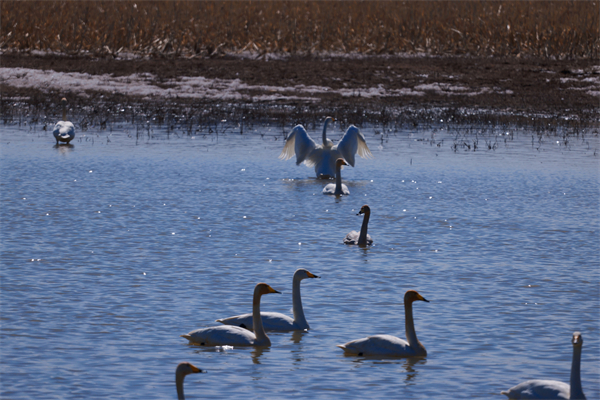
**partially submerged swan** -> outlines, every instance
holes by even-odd
[[[63,107],[63,120],[56,123],[55,128],[54,126],[53,134],[56,140],[57,146],[61,142],[65,142],[67,145],[75,136],[75,129],[73,124],[69,121],[67,121],[66,110],[66,106],[67,102],[66,98],[62,98],[61,102]]]
[[[502,391],[501,394],[505,394],[510,399],[563,399],[567,400],[582,399],[586,400],[582,389],[580,373],[580,367],[583,339],[580,332],[574,332],[572,338],[573,352],[573,356],[571,369],[570,384],[558,381],[550,380],[531,380],[523,382],[511,388],[507,391]]]
[[[370,216],[370,207],[367,205],[363,205],[357,215],[365,214],[362,223],[360,232],[354,231],[349,232],[344,239],[344,243],[350,245],[366,246],[373,244],[373,240],[367,232],[368,228],[368,224]]]
[[[319,276],[313,274],[305,269],[297,269],[293,276],[293,285],[292,290],[294,319],[282,313],[270,312],[261,312],[262,322],[263,326],[266,331],[281,331],[308,330],[310,327],[306,320],[303,309],[300,292],[300,283],[303,279],[310,278],[319,278]],[[227,318],[216,320],[224,324],[236,326],[252,330],[254,329],[252,314],[244,314]]]
[[[344,195],[349,195],[350,191],[346,185],[342,183],[341,174],[341,169],[343,165],[348,165],[342,158],[336,159],[336,184],[331,183],[325,186],[323,190],[323,194],[339,196]]]
[[[417,300],[429,302],[414,290],[410,290],[405,293],[404,299],[405,315],[405,325],[407,341],[391,335],[377,335],[355,340],[338,346],[343,349],[346,354],[362,356],[377,356],[400,357],[427,356],[426,348],[418,341],[415,331],[412,310],[412,303]]]
[[[329,122],[335,120],[331,117],[327,117],[324,123],[322,137],[322,144],[317,144],[308,134],[302,125],[298,125],[292,129],[287,138],[286,143],[279,158],[285,160],[289,160],[295,153],[297,166],[303,162],[309,167],[315,166],[316,177],[326,179],[335,178],[336,174],[335,169],[335,163],[338,158],[343,158],[350,165],[354,167],[356,154],[364,158],[372,158],[372,154],[368,148],[365,138],[358,128],[353,125],[349,127],[338,144],[334,145],[332,141],[326,137],[326,129]]]
[[[197,344],[203,346],[222,346],[226,345],[235,346],[270,346],[271,342],[264,329],[260,313],[260,299],[263,294],[274,293],[280,293],[265,283],[260,283],[255,286],[253,301],[253,319],[254,333],[238,326],[234,326],[224,325],[199,329],[180,336],[189,340],[190,344]]]
[[[185,376],[192,373],[202,373],[206,372],[196,367],[192,364],[188,362],[183,362],[177,365],[176,372],[176,385],[178,397],[179,400],[184,400],[184,393],[183,384]]]

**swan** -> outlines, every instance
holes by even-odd
[[[184,400],[184,395],[183,382],[186,375],[193,373],[203,373],[207,372],[196,367],[192,364],[188,362],[183,362],[177,365],[176,372],[176,385],[178,397],[179,400]]]
[[[63,120],[56,123],[55,128],[54,126],[53,134],[56,140],[57,145],[61,142],[66,142],[67,145],[75,136],[75,129],[73,124],[69,121],[67,121],[66,112],[66,106],[67,102],[66,98],[62,98],[61,102],[63,107]]]
[[[293,276],[293,285],[292,289],[293,305],[293,311],[294,319],[288,316],[280,313],[272,312],[261,312],[262,322],[264,329],[268,331],[282,331],[305,330],[310,329],[309,325],[306,320],[303,309],[300,292],[300,282],[307,278],[319,278],[319,276],[313,274],[307,270],[302,268],[296,270]],[[232,325],[248,329],[253,330],[253,314],[244,314],[241,315],[215,320],[226,325]]]
[[[346,185],[342,183],[341,178],[341,169],[343,165],[349,165],[341,158],[336,159],[336,184],[331,183],[325,186],[323,190],[323,194],[339,196],[344,195],[349,195],[350,191]]]
[[[310,167],[315,166],[316,178],[328,179],[336,177],[335,167],[335,163],[338,158],[344,158],[353,168],[355,163],[355,154],[367,159],[373,157],[368,147],[364,136],[357,127],[351,124],[338,144],[334,145],[332,141],[326,137],[326,132],[327,126],[330,121],[334,121],[333,117],[327,117],[324,122],[322,138],[323,144],[316,144],[314,140],[310,137],[302,125],[298,125],[292,129],[287,138],[286,143],[279,157],[280,159],[287,160],[296,154],[296,164],[298,165],[304,162],[306,166]]]
[[[236,326],[232,326],[226,325],[199,329],[180,336],[189,340],[189,344],[198,344],[202,346],[222,346],[226,345],[235,346],[271,346],[270,338],[265,333],[260,313],[260,299],[263,294],[274,293],[281,293],[265,283],[258,283],[255,288],[253,298],[253,319],[254,333],[246,329]]]
[[[523,382],[511,388],[507,391],[503,391],[500,393],[506,395],[510,399],[586,399],[582,389],[580,374],[580,365],[583,340],[582,336],[580,332],[574,332],[572,337],[573,351],[573,356],[571,369],[570,384],[558,381],[550,380],[531,380]]]
[[[417,292],[413,290],[409,290],[404,294],[405,321],[406,335],[408,342],[395,336],[387,335],[377,335],[359,339],[337,346],[343,349],[346,354],[362,356],[379,356],[402,357],[427,356],[426,348],[418,341],[415,331],[412,310],[412,303],[417,300],[429,302]]]
[[[352,231],[348,233],[344,239],[344,243],[350,245],[366,246],[373,244],[373,240],[367,232],[370,215],[370,207],[367,205],[363,205],[357,215],[364,214],[364,218],[361,227],[360,233],[356,231]]]

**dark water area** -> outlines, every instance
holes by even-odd
[[[37,127],[3,125],[0,131],[1,264],[0,397],[8,399],[175,398],[174,369],[179,362],[188,361],[209,372],[185,378],[187,398],[252,398],[445,399],[451,396],[486,399],[505,398],[499,392],[530,378],[569,381],[572,354],[571,335],[576,330],[583,334],[582,385],[588,399],[600,399],[600,139],[592,135],[565,138],[559,134],[543,136],[523,130],[480,135],[478,151],[472,151],[474,137],[437,130],[378,132],[372,128],[362,129],[375,159],[357,159],[355,168],[346,167],[341,173],[352,194],[338,199],[320,194],[325,183],[314,178],[314,170],[277,158],[283,146],[281,128],[258,126],[246,134],[171,135],[157,128],[152,135],[136,135],[136,127],[121,125],[107,131],[81,131],[70,146],[55,146],[52,134]],[[264,281],[283,294],[263,296],[261,309],[291,314],[291,279],[296,268],[305,268],[323,278],[302,283],[302,298],[310,332],[270,333],[270,349],[190,347],[179,335],[216,324],[215,319],[250,312],[254,285]],[[335,345],[377,333],[405,337],[403,294],[412,288],[431,302],[414,304],[416,333],[429,353],[422,359],[375,359],[345,356]],[[343,245],[342,240],[350,230],[358,230],[363,219],[355,214],[366,203],[372,209],[369,230],[375,245],[366,249]],[[330,136],[336,142],[343,131],[335,125]]]

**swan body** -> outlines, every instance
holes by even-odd
[[[573,351],[573,355],[571,371],[570,384],[558,381],[550,380],[532,380],[526,381],[515,386],[506,391],[500,393],[505,395],[510,399],[562,399],[567,400],[586,399],[582,389],[580,374],[580,366],[583,338],[579,332],[574,332],[572,337]]]
[[[344,239],[344,243],[350,245],[366,246],[373,244],[373,240],[367,232],[368,228],[368,224],[370,216],[370,208],[368,205],[364,205],[357,214],[358,215],[364,214],[363,222],[362,223],[360,232],[354,231],[349,232]]]
[[[176,372],[176,385],[178,397],[179,400],[184,400],[184,395],[183,384],[185,376],[192,373],[202,373],[206,372],[196,367],[192,364],[188,362],[183,362],[177,365]]]
[[[390,335],[376,335],[355,340],[338,346],[343,349],[346,354],[362,356],[412,357],[427,356],[426,348],[418,341],[414,327],[412,311],[412,303],[417,300],[429,302],[414,290],[410,290],[405,293],[404,299],[405,315],[406,340]]]
[[[64,97],[61,101],[63,108],[63,120],[56,123],[53,132],[53,136],[55,137],[57,146],[61,142],[65,142],[67,145],[75,136],[75,129],[73,124],[69,121],[67,121],[66,112],[66,105],[67,101]]]
[[[344,195],[349,195],[350,191],[346,185],[342,183],[341,174],[341,169],[343,165],[348,165],[342,158],[336,159],[336,184],[331,183],[325,186],[323,190],[323,194],[339,196]]]
[[[336,178],[336,170],[335,163],[338,158],[342,158],[350,165],[354,168],[355,162],[355,153],[364,158],[372,158],[372,154],[368,148],[365,138],[358,128],[353,125],[349,127],[338,144],[334,145],[332,141],[326,137],[326,129],[329,122],[335,120],[331,117],[327,117],[324,123],[322,137],[322,144],[318,144],[310,137],[305,129],[302,125],[298,125],[292,129],[287,138],[286,143],[279,158],[285,160],[289,160],[295,153],[296,157],[296,164],[299,165],[304,162],[306,166],[315,168],[316,177],[324,179]]]
[[[313,274],[305,269],[297,269],[293,276],[293,285],[292,290],[294,319],[282,313],[270,312],[261,312],[262,323],[265,331],[281,331],[308,330],[310,327],[306,320],[303,309],[300,293],[300,282],[305,279],[310,278],[319,278],[319,276]],[[254,329],[252,314],[245,314],[216,320],[218,322],[228,325],[245,328],[250,330]]]
[[[199,329],[180,336],[189,340],[189,344],[197,344],[203,346],[222,346],[226,345],[235,346],[271,346],[270,340],[266,334],[263,327],[260,310],[260,299],[263,294],[274,293],[280,293],[265,283],[260,283],[255,286],[253,301],[253,310],[252,315],[254,332],[250,332],[249,330],[236,326],[225,325]]]

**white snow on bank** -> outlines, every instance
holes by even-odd
[[[320,99],[314,95],[335,94],[345,97],[389,97],[422,96],[427,92],[433,91],[438,94],[471,96],[489,93],[512,94],[508,91],[503,92],[496,89],[484,88],[474,91],[467,87],[453,85],[446,83],[421,84],[413,88],[387,89],[382,85],[369,88],[352,88],[334,89],[324,86],[314,86],[298,85],[291,87],[246,84],[238,79],[208,79],[204,77],[181,77],[175,80],[160,81],[154,76],[148,73],[117,77],[108,74],[92,75],[85,73],[67,73],[50,70],[42,70],[22,68],[0,68],[0,83],[17,88],[35,88],[45,91],[59,91],[85,96],[87,91],[103,92],[148,98],[185,98],[226,101],[255,101],[260,102],[281,100],[286,101],[290,100],[316,102]]]

